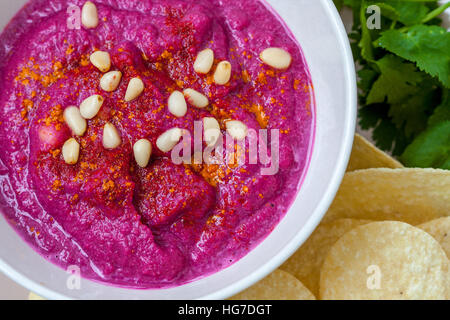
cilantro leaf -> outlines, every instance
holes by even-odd
[[[422,1],[418,0],[365,0],[370,5],[377,5],[381,10],[381,14],[391,20],[402,23],[404,25],[408,26],[425,23],[433,19],[445,10],[446,5],[441,6],[438,10],[437,0],[426,0]]]
[[[341,10],[343,5],[344,5],[344,1],[342,0],[333,0],[334,3],[338,11],[340,11]]]
[[[350,7],[354,9],[358,9],[359,12],[359,7],[361,3],[361,0],[333,0],[333,1],[335,5],[339,10],[341,9],[343,5]]]
[[[355,62],[363,64],[364,63],[364,59],[361,55],[361,51],[359,45],[362,36],[361,31],[354,27],[353,28],[352,30],[348,35],[352,52]]]
[[[434,111],[433,115],[429,118],[428,123],[431,126],[436,124],[442,121],[450,121],[450,89],[445,89],[442,95],[442,102]]]
[[[440,6],[436,0],[335,0],[338,6],[346,6],[352,8],[354,24],[349,36],[358,71],[358,99],[360,106],[358,114],[360,127],[365,130],[370,130],[377,146],[386,151],[390,151],[395,156],[402,156],[401,160],[408,166],[426,166],[450,168],[449,148],[450,142],[446,134],[447,126],[442,124],[450,121],[450,35],[446,30],[438,26],[441,21],[437,17],[446,9],[450,7],[450,2]],[[377,5],[381,10],[381,29],[370,30],[366,22],[369,14],[367,10],[369,5]]]
[[[397,15],[397,20],[407,26],[417,24],[421,22],[427,15],[429,11],[428,7],[422,3],[418,2],[412,2],[393,0],[388,1],[383,1],[394,9]]]
[[[344,0],[344,4],[347,6],[354,8],[352,9],[357,9],[359,12],[359,9],[361,5],[361,0]]]
[[[367,95],[367,94],[370,90],[371,89],[374,82],[377,78],[379,75],[377,72],[370,68],[366,66],[366,67],[358,71],[358,76],[359,80],[358,82],[358,86],[360,90],[363,95]]]
[[[398,104],[392,104],[389,113],[393,123],[400,129],[404,131],[405,136],[409,138],[413,138],[427,128],[427,120],[434,104],[436,93],[435,88],[431,82],[424,81],[421,85],[421,90],[409,98],[405,102]]]
[[[373,128],[372,136],[377,146],[381,149],[392,152],[395,157],[402,154],[406,147],[411,141],[404,135],[403,131],[398,129],[392,122],[388,115],[389,108],[389,104],[376,104],[374,105],[366,106],[360,109],[358,114],[359,116],[359,124],[363,130],[367,130]]]
[[[379,124],[374,128],[373,135],[377,146],[385,150],[391,151],[394,156],[399,156],[410,142],[404,135],[389,119],[386,118],[381,120]]]
[[[388,3],[384,2],[376,2],[373,4],[381,8],[381,14],[386,17],[390,19],[390,20],[397,21],[399,20],[400,16],[399,12],[392,6]]]
[[[404,102],[409,96],[417,93],[419,89],[416,85],[424,79],[421,73],[417,71],[416,67],[410,63],[406,63],[398,57],[391,55],[387,55],[375,63],[379,67],[381,74],[374,84],[367,98],[367,104],[380,103],[384,102],[386,98],[389,103],[396,104]]]
[[[370,62],[374,60],[373,46],[372,39],[370,31],[367,26],[366,19],[366,8],[365,1],[363,0],[362,5],[360,9],[360,21],[362,21],[361,28],[361,40],[358,45],[361,49],[361,55],[365,60],[370,61]]]
[[[445,121],[429,128],[418,137],[413,142],[405,151],[401,157],[401,159],[408,167],[419,167],[423,168],[430,167],[446,169],[450,169],[450,121]]]
[[[405,32],[398,30],[390,30],[383,32],[378,42],[381,47],[403,58],[416,63],[419,68],[433,76],[437,77],[446,87],[450,87],[450,33],[441,27],[424,25],[415,25]]]
[[[378,105],[365,106],[361,108],[360,109],[358,113],[360,127],[364,130],[368,130],[375,127],[379,124],[380,118],[383,118],[387,113],[388,112],[384,109],[388,110],[388,106],[382,104]],[[392,148],[392,144],[391,142],[391,146]]]

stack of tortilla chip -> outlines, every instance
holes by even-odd
[[[252,287],[232,298],[246,300],[400,300],[404,299],[419,300],[450,300],[450,171],[445,170],[404,168],[401,164],[360,136],[356,135],[348,170],[335,200],[321,223],[311,236],[295,254],[276,271]]]

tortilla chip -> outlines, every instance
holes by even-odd
[[[313,294],[296,278],[292,275],[282,270],[277,270],[253,286],[231,298],[230,300],[316,300]]]
[[[343,182],[332,205],[323,221],[328,222],[341,218],[347,218],[380,221],[387,220],[393,220],[405,222],[414,225],[418,225],[432,220],[450,215],[450,171],[430,169],[369,169],[346,173]]]
[[[449,262],[439,243],[431,236],[422,230],[401,222],[387,221],[372,223],[357,227],[340,238],[331,249],[325,260],[321,271],[320,288],[320,296],[326,300],[405,300],[414,299],[439,300],[447,298],[447,286],[449,270]]]
[[[339,238],[349,231],[360,225],[372,222],[368,220],[340,219],[329,223],[320,224],[310,237],[294,255],[284,264],[279,268],[290,273],[303,282],[306,287],[314,294],[318,297],[319,293],[320,272],[323,262],[329,251]]]
[[[28,298],[28,300],[45,300],[45,299],[32,292],[30,292]]]
[[[428,233],[439,242],[441,246],[446,253],[448,258],[450,259],[450,217],[447,217],[435,220],[417,226]]]
[[[347,170],[349,172],[363,169],[376,168],[403,168],[402,164],[390,156],[379,149],[359,134],[355,134],[354,142],[350,160]]]

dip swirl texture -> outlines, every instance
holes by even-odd
[[[67,0],[32,0],[12,20],[0,37],[0,145],[0,209],[17,232],[45,258],[65,268],[71,265],[79,266],[84,277],[117,285],[140,288],[158,288],[179,285],[220,270],[239,260],[266,237],[283,217],[295,197],[309,160],[314,122],[312,86],[300,47],[285,26],[261,1],[183,0],[96,0],[99,22],[97,28],[68,29]],[[280,129],[280,151],[279,171],[274,175],[261,175],[262,164],[221,164],[175,165],[169,155],[156,148],[157,137],[173,127],[180,128],[194,135],[194,122],[207,117],[217,118],[223,131],[228,120],[239,120],[250,129]],[[97,94],[105,98],[100,111],[88,124],[85,135],[74,136],[64,120],[63,111],[70,106],[79,106],[86,98]],[[226,85],[215,85],[212,72],[205,75],[196,73],[193,66],[198,53],[205,48],[213,49],[216,63],[227,60],[232,64],[232,78]],[[176,117],[166,108],[170,93],[189,88],[202,93],[210,100],[207,108],[189,106],[185,117]],[[89,62],[90,55],[97,50],[108,52],[111,58],[111,70],[121,70],[122,78],[116,90],[106,93],[100,86],[101,72]],[[258,55],[269,46],[282,48],[292,55],[292,65],[286,70],[277,70],[262,63]],[[144,137],[154,146],[150,162],[144,169],[137,165],[133,157],[133,144]],[[73,136],[80,145],[79,161],[71,166],[63,160],[62,145]],[[113,124],[122,138],[116,149],[105,149],[102,143],[103,129],[106,123]],[[127,85],[132,78],[141,78],[146,89],[133,101],[124,101]],[[72,4],[82,7],[85,1],[73,0]]]

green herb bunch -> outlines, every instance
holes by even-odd
[[[386,151],[390,151],[408,167],[429,167],[450,169],[450,33],[440,26],[441,22],[438,16],[450,6],[450,2],[440,7],[436,0],[421,1],[417,0],[333,0],[339,10],[345,5],[353,10],[353,27],[349,37],[351,41],[353,54],[358,67],[359,108],[359,125],[366,130],[373,129],[372,134],[377,146]],[[381,29],[369,28],[366,20],[372,16],[373,5],[379,6],[381,17]]]

